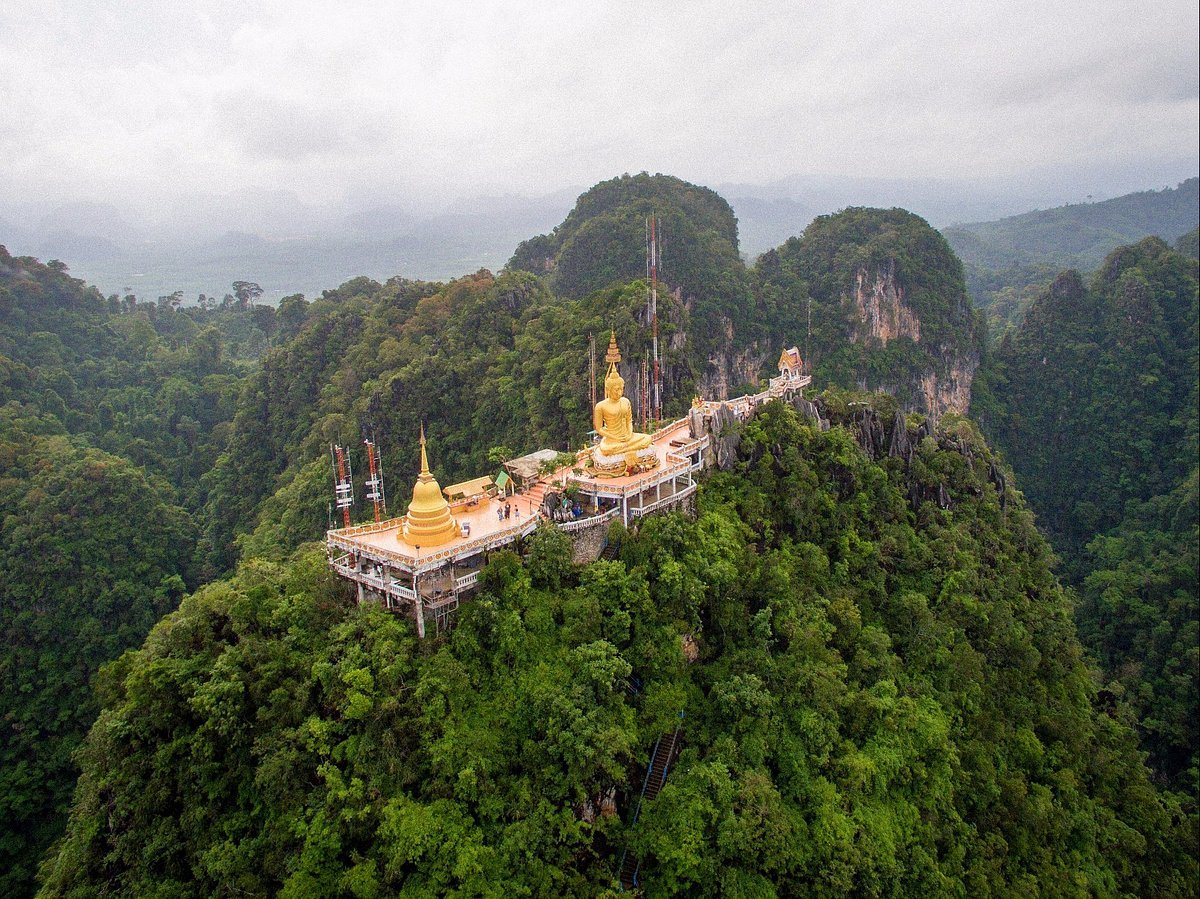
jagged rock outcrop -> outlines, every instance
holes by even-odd
[[[855,274],[851,300],[857,316],[851,325],[851,340],[874,349],[883,349],[890,342],[902,338],[921,344],[921,323],[916,312],[906,303],[904,286],[898,280],[895,259],[888,259],[872,272],[861,266]],[[965,414],[970,404],[971,386],[980,359],[977,352],[962,353],[956,347],[944,344],[926,348],[934,360],[934,368],[919,374],[913,387],[918,398],[914,409],[937,418],[947,413]],[[901,393],[903,385],[869,384],[869,378],[861,378],[860,389],[880,389],[890,393]]]
[[[898,409],[894,416],[889,437],[888,457],[901,457],[907,461],[911,459],[914,443],[909,439],[906,416]]]
[[[721,470],[729,470],[736,460],[742,437],[741,424],[731,408],[722,403],[713,413],[711,425],[711,450],[714,454],[717,467]]]
[[[823,416],[821,409],[817,404],[807,399],[802,394],[797,394],[792,401],[794,407],[799,413],[812,422],[817,425],[822,432],[829,430],[830,426],[829,420]]]
[[[970,404],[972,383],[980,362],[978,353],[956,354],[952,348],[943,348],[947,361],[944,371],[940,372],[935,371],[927,373],[919,379],[919,392],[924,399],[924,411],[937,417],[947,413],[966,414]]]
[[[806,354],[817,383],[892,394],[907,409],[937,417],[950,412],[965,413],[969,405],[971,386],[982,352],[982,332],[966,291],[962,266],[940,234],[918,216],[901,209],[852,208],[813,220],[802,236],[761,257],[756,269],[760,302],[783,311],[802,303],[802,316],[782,319],[794,331],[799,323],[806,329]]]
[[[902,459],[905,464],[908,498],[914,512],[925,502],[933,502],[946,510],[952,506],[951,492],[947,484],[941,481],[931,483],[916,476],[911,464],[921,442],[927,438],[935,438],[939,449],[959,453],[972,465],[976,457],[975,442],[961,432],[939,431],[932,417],[926,416],[910,427],[907,414],[898,409],[888,422],[881,413],[867,402],[856,402],[839,418],[838,423],[846,426],[866,455],[874,461],[889,458]],[[797,410],[826,430],[834,416],[819,396],[814,402],[798,398],[793,404]],[[994,459],[989,459],[987,478],[997,492],[1000,508],[1004,512],[1008,508],[1007,478],[1003,470]]]
[[[735,336],[733,323],[724,317],[725,338],[718,350],[709,356],[707,367],[700,377],[698,385],[701,395],[710,399],[726,400],[734,390],[745,385],[756,383],[771,351],[756,342],[740,350],[734,350]]]

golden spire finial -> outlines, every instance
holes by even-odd
[[[428,464],[426,448],[426,440],[424,432],[423,422],[421,421],[419,442],[420,444],[420,462],[421,466],[420,477],[424,478],[431,477],[431,473]]]
[[[615,333],[615,329],[610,332],[610,343],[604,360],[611,365],[621,361],[621,355],[616,342]]]

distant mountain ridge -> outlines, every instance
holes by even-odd
[[[1046,210],[1038,210],[993,221],[954,225],[941,230],[964,264],[995,268],[1011,265],[1046,263],[1063,268],[1096,269],[1112,250],[1154,234],[1172,243],[1197,225],[1200,202],[1200,178],[1193,177],[1172,188],[1134,193],[1101,202],[1068,205]]]
[[[964,265],[969,292],[976,306],[985,312],[992,336],[998,339],[1006,330],[1017,325],[1032,302],[1063,270],[1094,271],[1118,247],[1135,244],[1147,237],[1158,236],[1172,244],[1196,228],[1200,214],[1200,179],[1192,177],[1174,188],[1133,193],[1098,203],[1077,204],[1030,212],[993,221],[954,225],[941,231]]]

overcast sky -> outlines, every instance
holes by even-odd
[[[1197,0],[1146,2],[843,2],[395,2],[116,2],[15,0],[0,7],[0,190],[11,204],[93,201],[163,207],[244,191],[284,191],[312,204],[351,207],[370,202],[423,202],[484,193],[538,195],[632,171],[664,171],[702,184],[759,183],[800,175],[1008,179],[1030,172],[1095,165],[1097,170],[1182,168],[1180,178],[1195,173],[1199,141]]]

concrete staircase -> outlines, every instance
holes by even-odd
[[[542,505],[548,486],[547,482],[538,482],[534,487],[522,495],[527,498],[532,505],[534,512],[538,511]]]

